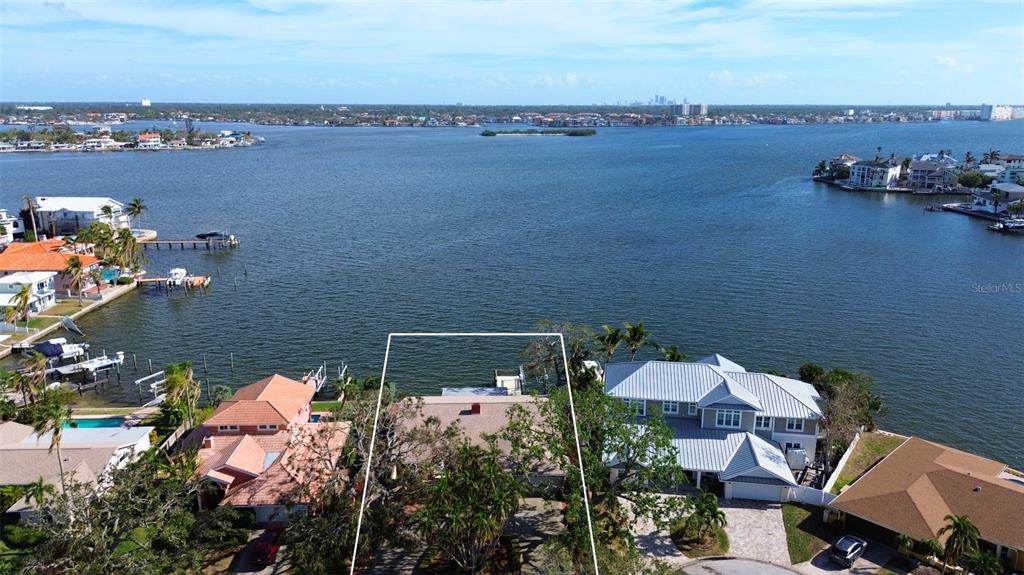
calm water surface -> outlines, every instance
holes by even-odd
[[[340,129],[251,127],[269,140],[264,147],[206,152],[37,155],[6,155],[0,159],[0,206],[15,210],[22,195],[106,195],[126,201],[140,195],[150,208],[142,223],[170,239],[221,227],[241,236],[242,248],[231,252],[148,251],[150,273],[161,275],[176,265],[215,277],[205,297],[139,290],[80,321],[94,347],[137,354],[141,367],[189,358],[202,365],[204,352],[212,381],[237,386],[275,371],[296,377],[319,362],[347,363],[360,375],[379,373],[388,331],[530,330],[544,318],[598,324],[642,319],[660,343],[677,345],[693,358],[716,351],[752,369],[774,369],[793,374],[804,361],[863,371],[873,376],[890,409],[883,426],[959,446],[1024,466],[1024,371],[1020,333],[1024,312],[1024,239],[989,233],[981,220],[922,210],[933,198],[840,192],[807,180],[814,163],[842,152],[872,157],[876,146],[901,155],[934,150],[1024,152],[1021,122],[917,125],[798,126],[670,129],[605,129],[593,138],[480,138],[474,129]],[[401,387],[432,393],[442,384],[487,383],[491,369],[517,366],[520,342],[409,340],[395,345],[389,370]],[[113,398],[134,404],[137,392],[126,382]]]

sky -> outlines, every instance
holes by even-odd
[[[113,101],[278,103],[427,104],[596,104],[651,100],[655,95],[713,104],[938,104],[1024,103],[1024,1],[779,0],[648,2],[475,1],[471,2],[290,2],[278,0],[170,1],[120,0],[6,0],[0,3],[0,102]]]

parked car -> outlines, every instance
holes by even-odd
[[[867,543],[864,539],[851,535],[845,535],[832,546],[830,553],[830,558],[837,563],[850,568],[856,560],[862,556],[867,547]]]
[[[275,562],[277,554],[280,548],[280,543],[281,531],[268,529],[263,532],[255,543],[251,557],[251,564],[256,567],[265,567],[271,565]]]

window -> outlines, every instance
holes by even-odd
[[[219,425],[218,428],[219,431],[237,431],[239,430],[239,426],[237,425]]]
[[[717,410],[716,417],[716,427],[737,428],[741,427],[741,412],[738,410]]]
[[[693,416],[697,415],[697,404],[695,403],[689,403],[688,406],[688,415]]]
[[[755,421],[755,429],[771,429],[772,425],[772,418],[768,416],[756,416]]]
[[[679,413],[679,406],[678,402],[674,401],[665,401],[662,405],[663,413],[670,415],[675,415]]]
[[[646,400],[634,399],[625,398],[624,400],[628,406],[632,409],[633,413],[638,416],[646,416]]]
[[[785,447],[786,451],[788,451],[794,449],[802,449],[802,444],[799,442],[786,442]]]
[[[258,430],[276,430],[278,429],[278,425],[276,424],[262,424],[258,425]]]
[[[788,418],[786,424],[786,430],[789,431],[803,432],[804,428],[804,419],[798,419]]]

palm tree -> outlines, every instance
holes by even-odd
[[[966,515],[959,515],[951,514],[945,516],[944,521],[948,522],[938,532],[938,536],[949,533],[945,546],[944,563],[955,566],[959,557],[969,552],[977,550],[980,534],[977,528]]]
[[[690,516],[685,521],[686,528],[696,535],[698,539],[704,540],[717,529],[724,528],[727,523],[726,514],[719,508],[717,497],[713,492],[702,491],[693,503],[693,510]]]
[[[674,345],[660,348],[665,360],[672,362],[681,362],[686,360],[686,355],[679,350],[677,346]]]
[[[976,162],[976,158],[971,151],[968,151],[965,156],[964,160],[964,164],[967,166],[971,166],[972,165]]]
[[[876,150],[876,154],[874,160],[875,162],[879,162],[881,159],[881,155],[882,147],[877,145]]]
[[[603,347],[606,362],[610,362],[612,359],[616,350],[623,340],[623,334],[621,328],[607,325],[603,325],[604,334],[597,335],[595,338]]]
[[[827,164],[825,160],[821,160],[816,166],[813,175],[816,176],[820,176],[826,173],[827,169]]]
[[[943,545],[935,538],[930,538],[921,541],[920,546],[925,555],[937,558],[943,556]]]
[[[42,402],[37,408],[33,428],[37,434],[51,433],[51,441],[49,449],[51,453],[56,450],[62,490],[66,492],[66,486],[61,449],[62,430],[66,427],[78,427],[73,418],[73,412],[65,403],[66,396],[58,392],[47,392]]]
[[[25,491],[24,497],[28,503],[35,502],[37,508],[41,508],[49,498],[56,492],[53,486],[45,482],[41,475],[36,481],[24,487]]]
[[[1000,204],[1003,199],[1003,193],[997,190],[991,191],[991,200],[993,204],[993,213],[997,215],[999,211],[998,208]]]
[[[194,419],[193,414],[195,405],[198,400],[200,392],[198,383],[193,378],[193,372],[191,362],[187,361],[182,363],[171,365],[165,370],[166,376],[162,391],[166,396],[166,403],[184,412],[190,426],[194,425]]]
[[[148,209],[141,198],[135,196],[129,203],[126,208],[126,212],[132,221],[132,227],[134,227],[136,218],[140,221],[144,212]]]
[[[19,382],[22,387],[23,397],[27,397],[30,401],[35,401],[37,392],[41,393],[45,391],[46,379],[46,372],[48,365],[47,358],[42,354],[34,350],[20,360],[22,375]]]
[[[5,393],[9,390],[21,390],[24,405],[28,403],[27,388],[22,382],[23,378],[18,371],[0,368],[0,392]]]
[[[98,269],[94,267],[88,273],[88,277],[97,288],[97,293],[100,294],[102,290],[101,289],[102,284],[104,280],[102,272]]]
[[[1001,156],[1000,150],[991,149],[982,155],[982,163],[989,164],[999,160]]]
[[[70,285],[78,291],[79,306],[81,307],[83,302],[83,286],[87,278],[87,274],[84,269],[80,258],[76,255],[68,258],[66,267],[63,273],[71,277]]]
[[[634,360],[637,353],[644,347],[657,347],[657,344],[649,339],[651,333],[644,328],[642,321],[635,324],[629,323],[625,323],[626,332],[623,340],[630,354],[630,361]]]
[[[906,554],[914,545],[914,539],[910,536],[906,534],[900,534],[896,537],[897,549],[900,553]]]
[[[118,261],[118,265],[127,270],[133,270],[137,267],[138,253],[138,247],[136,239],[129,228],[121,228],[114,236],[113,241],[114,243],[115,257]]]
[[[970,554],[966,558],[966,562],[970,570],[973,575],[1002,575],[1004,572],[1004,568],[1000,561],[995,555],[978,550]]]
[[[100,214],[103,219],[105,219],[107,224],[113,227],[114,221],[114,211],[113,206],[109,204],[106,204],[100,207]]]
[[[38,242],[38,236],[34,212],[34,205],[32,197],[28,195],[24,195],[22,199],[26,202],[27,208],[28,208],[29,218],[31,222],[33,234],[33,241]]]
[[[31,309],[32,295],[32,288],[31,284],[23,284],[15,295],[13,301],[14,305],[8,308],[9,312],[13,312],[14,317],[15,333],[17,330],[16,321],[20,319],[26,322],[26,333],[28,332]]]

